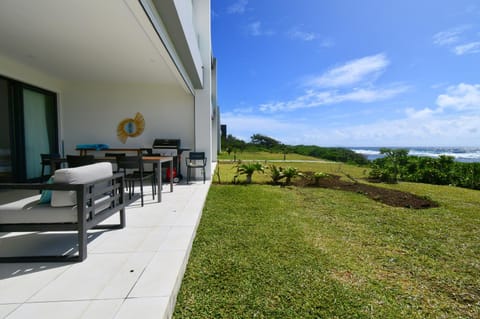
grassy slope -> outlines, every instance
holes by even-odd
[[[368,174],[368,169],[363,167],[354,166],[342,163],[328,162],[269,162],[264,160],[260,161],[266,168],[271,164],[285,168],[289,166],[295,167],[302,171],[322,172],[332,174],[339,175],[345,178],[345,174],[359,178],[365,178]],[[222,163],[217,166],[217,170],[219,171],[220,179],[221,183],[231,183],[236,172],[236,163]],[[259,183],[267,183],[272,180],[269,176],[269,172],[267,168],[264,174],[255,172],[253,176],[253,181]],[[245,181],[245,176],[241,176],[239,180],[240,182]],[[215,175],[214,181],[218,183],[218,175]]]
[[[264,185],[212,185],[176,307],[175,318],[425,318],[480,318],[480,244],[480,199],[477,191],[441,186],[404,183],[386,186],[428,196],[442,204],[439,208],[418,211],[389,207],[370,200],[359,194],[324,189],[302,188],[283,188]],[[331,172],[339,171],[338,164],[316,167],[306,164],[309,170]],[[363,175],[363,169],[342,165],[341,170],[357,176]],[[221,167],[225,172],[231,168]]]
[[[284,160],[284,154],[280,153],[275,153],[262,151],[250,152],[239,152],[235,155],[236,160],[260,160],[258,159],[267,160]],[[320,161],[321,159],[309,156],[302,155],[298,154],[292,154],[286,154],[285,157],[286,160],[309,160]],[[226,161],[234,161],[234,152],[229,155],[225,152],[222,152],[218,157],[219,160]]]

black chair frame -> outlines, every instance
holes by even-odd
[[[133,198],[135,194],[134,193],[135,183],[137,180],[140,184],[140,188],[141,206],[144,207],[143,190],[143,181],[147,179],[151,179],[152,193],[152,199],[154,199],[156,194],[156,190],[155,175],[151,172],[146,173],[144,170],[144,163],[141,156],[120,156],[116,158],[117,167],[119,172],[123,172],[126,184],[128,188],[129,192],[129,199]]]
[[[69,168],[78,167],[86,165],[94,164],[95,163],[95,159],[93,155],[67,155],[66,157],[67,163]]]
[[[200,168],[202,170],[203,176],[203,182],[204,184],[206,179],[206,175],[205,168],[207,163],[207,159],[205,156],[205,152],[190,152],[188,157],[185,158],[186,162],[187,172],[187,183],[188,183],[191,177],[191,170]]]
[[[40,154],[41,158],[41,163],[42,167],[41,172],[40,182],[42,182],[45,180],[45,176],[49,176],[47,175],[45,175],[45,169],[47,166],[50,167],[50,175],[53,174],[54,167],[52,167],[52,159],[60,159],[61,157],[59,153],[51,153],[47,154]]]

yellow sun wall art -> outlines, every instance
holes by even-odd
[[[143,115],[140,113],[138,111],[133,119],[129,118],[124,119],[118,124],[117,129],[117,136],[120,141],[124,144],[126,143],[128,137],[135,137],[139,136],[143,133],[145,126],[145,121]]]

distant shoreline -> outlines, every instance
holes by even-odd
[[[386,148],[399,149],[405,149],[409,150],[409,155],[413,156],[417,156],[437,158],[441,155],[444,155],[454,157],[455,161],[462,162],[471,163],[476,162],[480,162],[480,147],[388,147]],[[349,149],[359,154],[363,155],[370,161],[383,157],[380,153],[380,149],[385,147],[346,147]]]

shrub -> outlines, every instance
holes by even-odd
[[[328,177],[329,177],[329,174],[322,172],[315,172],[313,176],[314,177],[315,185],[317,185],[318,186],[321,179]]]
[[[285,177],[283,174],[283,168],[281,167],[277,168],[276,165],[272,164],[269,167],[270,175],[273,184],[278,184],[282,178],[283,179]]]
[[[286,179],[285,183],[286,185],[290,185],[291,183],[291,179],[298,176],[303,176],[303,175],[297,168],[291,167],[286,167],[282,172],[283,175]]]
[[[264,171],[264,166],[260,163],[259,162],[253,163],[245,163],[239,162],[236,167],[237,167],[237,173],[234,177],[234,181],[235,180],[241,175],[246,175],[246,183],[249,184],[252,182],[252,176],[256,171],[263,173]]]

